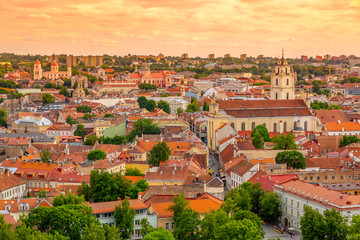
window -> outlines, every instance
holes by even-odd
[[[336,179],[335,178],[335,176],[332,176],[332,180]]]
[[[353,177],[350,175],[347,177],[350,179]]]
[[[308,131],[308,122],[306,120],[304,123],[304,131]]]
[[[277,77],[276,80],[276,85],[280,84],[279,83]]]
[[[245,123],[244,121],[241,125],[241,130],[244,131],[245,131]]]
[[[166,222],[165,227],[167,230],[170,230],[170,223],[168,222]]]
[[[234,123],[231,123],[230,125],[234,130],[235,128],[235,127]]]
[[[297,208],[299,208],[299,201],[297,201]]]
[[[285,94],[287,95],[287,99],[289,99],[289,93]]]
[[[172,222],[171,225],[171,229],[174,229],[174,222]]]
[[[284,132],[287,132],[287,122],[284,122]]]
[[[291,206],[293,206],[293,198],[291,201]]]
[[[278,98],[278,93],[275,93],[275,100],[279,99]]]
[[[134,223],[135,227],[136,226],[140,225],[140,220],[135,220]]]
[[[287,77],[287,85],[289,85],[289,79]],[[287,68],[286,67],[286,69],[287,69]]]
[[[273,132],[277,132],[277,124],[275,122],[273,125]]]
[[[256,129],[255,128],[255,122],[252,122],[252,130]]]
[[[343,176],[339,177],[342,179],[343,179]]]

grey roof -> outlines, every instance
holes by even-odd
[[[55,140],[55,138],[53,138],[41,133],[0,133],[0,137],[14,138],[19,137],[30,137],[32,141],[32,143],[39,143],[54,142]]]

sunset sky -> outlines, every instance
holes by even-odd
[[[58,1],[44,0],[0,0],[0,13],[1,25],[0,52],[12,52],[20,54],[58,54],[91,55],[114,54],[118,55],[133,54],[152,54],[179,55],[187,52],[190,57],[207,56],[210,52],[220,57],[229,52],[233,56],[238,56],[243,53],[253,56],[261,54],[274,57],[281,55],[281,48],[285,48],[285,55],[298,58],[302,54],[311,56],[329,54],[333,55],[348,54],[360,55],[360,0],[193,0],[64,0]]]

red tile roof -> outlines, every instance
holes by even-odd
[[[115,206],[119,205],[122,202],[120,201],[111,201],[107,202],[91,203],[87,202],[87,205],[91,207],[93,210],[93,214],[104,213],[115,212]],[[136,210],[143,209],[147,209],[147,208],[143,202],[141,200],[137,199],[129,199],[130,207]]]

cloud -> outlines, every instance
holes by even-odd
[[[206,56],[211,52],[221,56],[229,52],[235,56],[245,53],[252,55],[262,54],[276,56],[285,46],[289,55],[296,56],[304,54],[313,55],[329,53],[333,55],[346,54],[360,55],[358,44],[360,36],[357,30],[360,22],[360,2],[356,0],[315,0],[311,1],[295,0],[290,1],[284,0],[267,1],[263,0],[106,0],[62,0],[61,4],[55,1],[2,0],[0,11],[0,21],[8,23],[0,25],[0,31],[6,33],[0,40],[1,50],[11,52],[48,54],[54,52],[85,54],[100,54],[104,53],[117,54],[154,54],[158,51],[170,55],[188,52],[190,56]],[[23,41],[24,36],[32,36],[27,41]],[[28,48],[23,48],[22,43],[27,43]],[[120,50],[117,46],[122,46]]]

